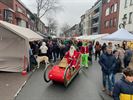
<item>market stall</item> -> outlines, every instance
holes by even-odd
[[[28,67],[29,61],[29,43],[30,41],[34,41],[43,39],[43,37],[42,37],[36,33],[29,29],[17,26],[3,21],[0,21],[0,71],[18,72],[21,72]]]

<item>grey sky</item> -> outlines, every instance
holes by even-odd
[[[50,15],[56,18],[60,26],[65,23],[67,23],[71,26],[73,26],[75,24],[79,23],[80,19],[80,16],[85,13],[85,11],[89,9],[97,0],[60,0],[60,3],[63,8],[63,11],[57,12],[55,16],[55,14]],[[37,0],[20,0],[33,12],[37,11],[36,10],[35,8],[36,4],[35,1]],[[46,24],[46,20],[44,19],[41,20],[44,21]]]

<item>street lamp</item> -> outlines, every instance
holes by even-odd
[[[119,28],[122,29],[120,28],[125,28],[126,23],[127,19],[126,15],[124,15],[124,17],[122,19],[123,23],[120,23]]]

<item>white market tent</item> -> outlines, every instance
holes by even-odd
[[[101,38],[109,35],[110,34],[99,34],[97,35],[90,35],[89,38],[90,40],[94,40],[101,39]]]
[[[87,36],[89,35],[85,35],[77,37],[76,38],[76,39],[85,40],[95,40],[103,37],[108,35],[110,34],[99,34],[97,35],[91,35]]]
[[[102,38],[102,40],[106,40],[115,41],[125,41],[123,40],[129,41],[133,40],[133,35],[126,30],[124,29],[120,29],[115,32],[109,35]]]
[[[83,36],[75,37],[76,39],[85,40],[89,39],[89,36],[87,35],[81,35]]]
[[[0,71],[18,72],[20,72],[24,70],[24,66],[26,68],[28,66],[29,62],[29,43],[30,41],[34,41],[43,39],[43,37],[42,37],[36,33],[29,29],[17,26],[3,21],[0,21]]]

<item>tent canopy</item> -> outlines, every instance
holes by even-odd
[[[115,32],[109,35],[102,38],[104,40],[118,41],[125,41],[123,40],[129,41],[133,40],[133,35],[126,30],[124,29],[120,29]]]
[[[22,27],[11,24],[3,21],[0,21],[0,26],[1,26],[9,30],[22,37],[25,39],[29,40],[27,41],[31,41],[42,40],[43,38],[43,37],[31,30],[27,28]]]
[[[0,71],[18,72],[20,72],[24,70],[24,69],[28,67],[29,63],[29,41],[33,41],[43,39],[41,36],[29,29],[20,27],[6,22],[0,21]]]
[[[85,35],[77,37],[76,38],[76,39],[85,40],[95,40],[103,37],[109,35],[107,34],[99,34],[97,35],[91,35],[87,36],[89,35]]]

